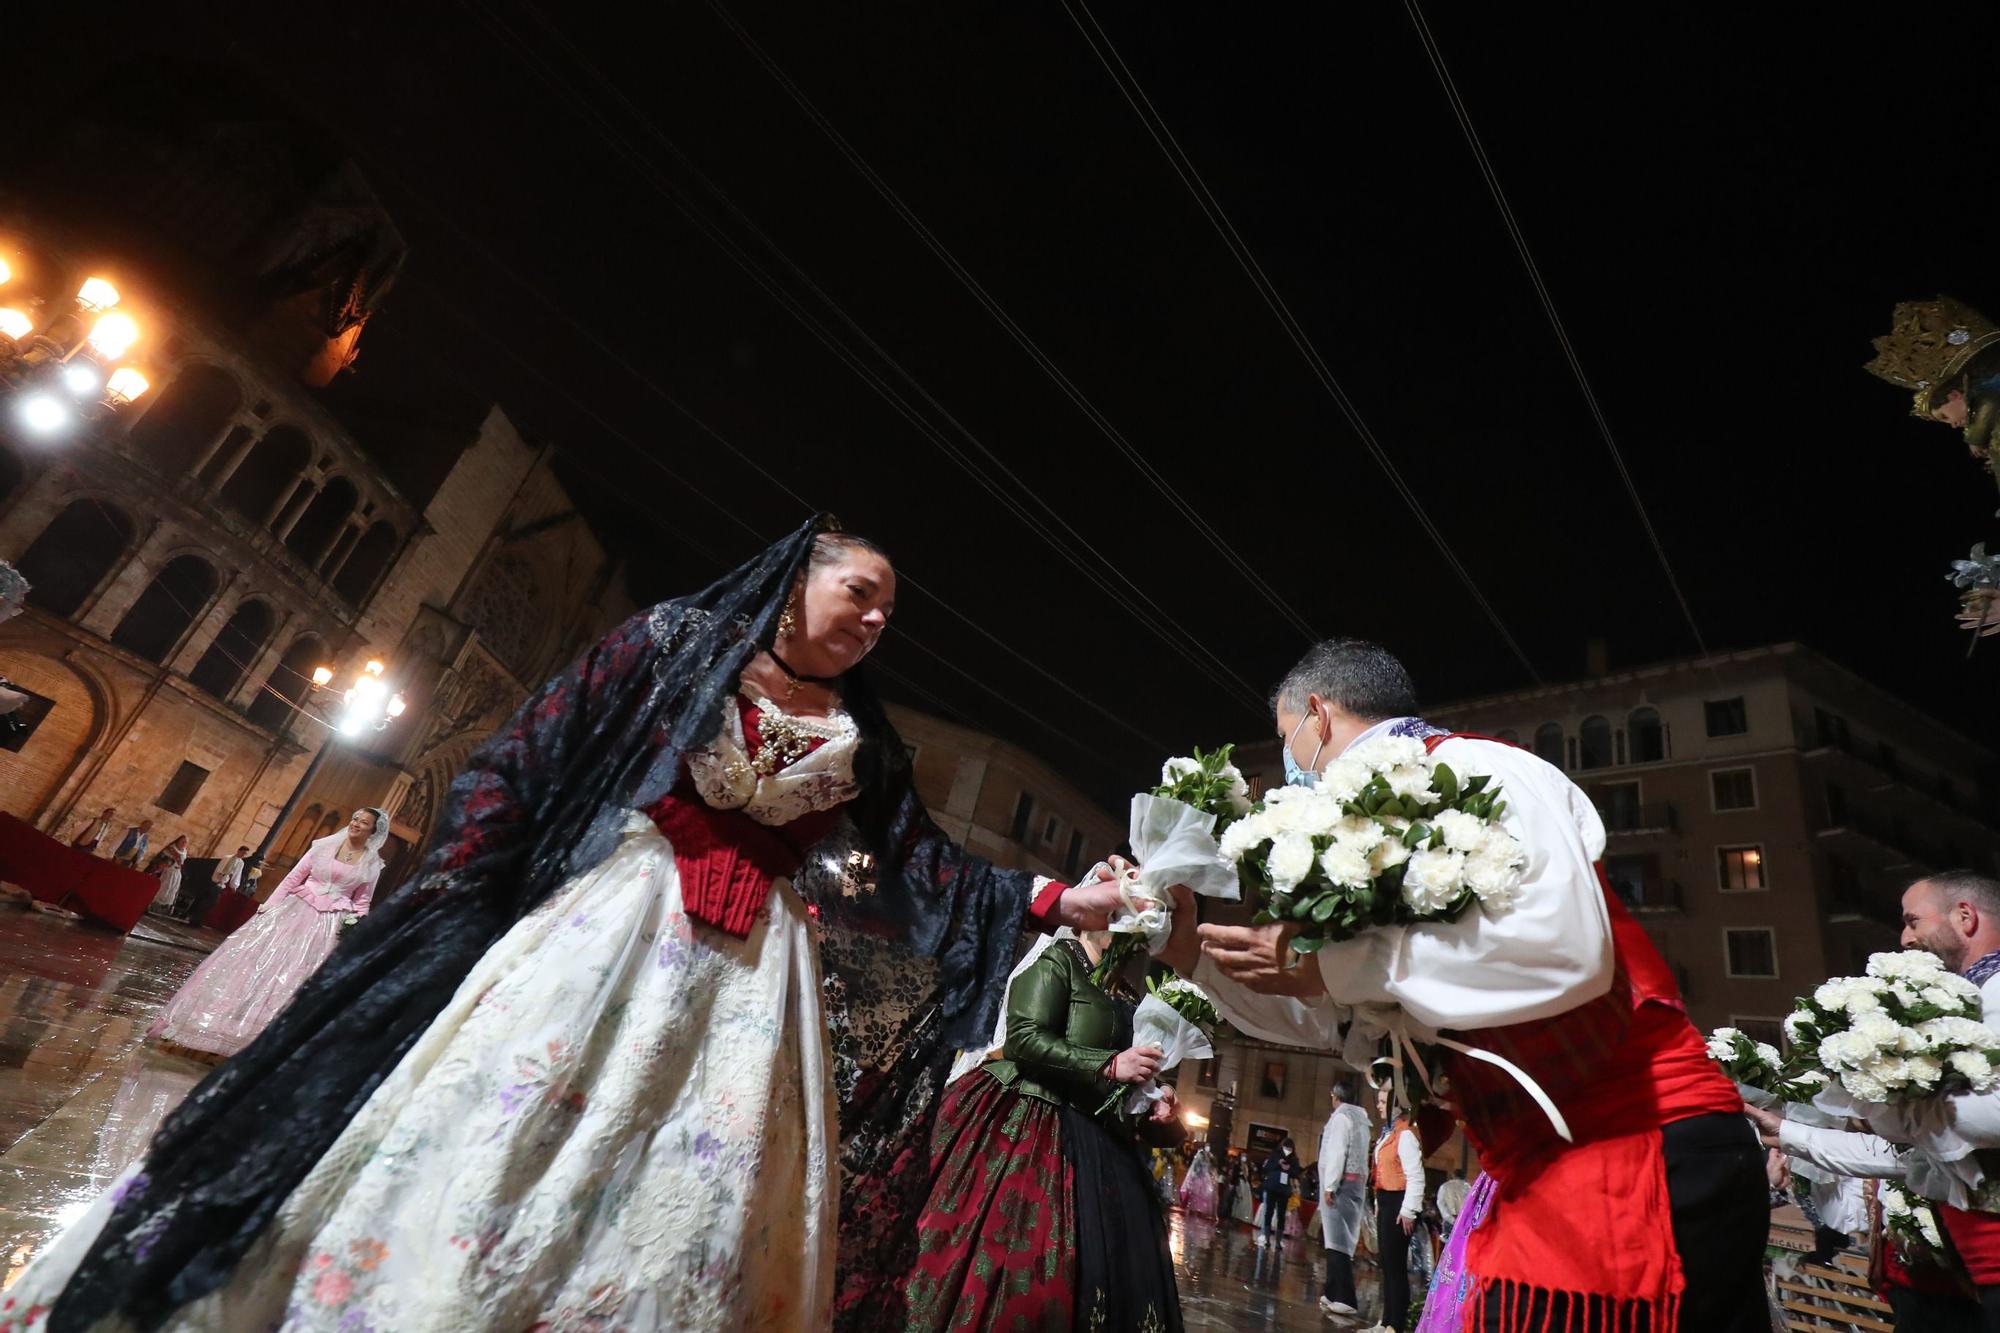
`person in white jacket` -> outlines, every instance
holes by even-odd
[[[1328,1314],[1353,1315],[1358,1312],[1353,1271],[1353,1257],[1363,1221],[1369,1156],[1370,1122],[1364,1109],[1352,1100],[1350,1088],[1337,1079],[1331,1093],[1332,1109],[1322,1133],[1317,1161],[1319,1184],[1322,1194],[1320,1214],[1327,1265],[1320,1308]]]

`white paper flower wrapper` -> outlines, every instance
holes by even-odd
[[[1212,1044],[1203,1030],[1155,995],[1149,994],[1139,1002],[1134,1015],[1132,1047],[1155,1046],[1162,1051],[1161,1070],[1176,1068],[1185,1059],[1208,1059],[1214,1056]],[[1163,1094],[1157,1080],[1150,1080],[1135,1089],[1126,1102],[1127,1113],[1143,1112]]]
[[[1131,799],[1128,834],[1134,860],[1141,868],[1144,882],[1157,889],[1159,898],[1167,899],[1166,889],[1182,883],[1199,895],[1229,901],[1241,899],[1237,868],[1222,858],[1213,831],[1217,817],[1179,801],[1141,793]]]

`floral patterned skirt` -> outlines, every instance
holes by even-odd
[[[285,1330],[289,1333],[537,1333],[824,1329],[834,1276],[832,1093],[811,920],[782,882],[744,940],[687,919],[671,848],[646,818],[632,817],[622,847],[517,924],[474,968],[444,1010],[285,1203],[225,1286],[175,1313],[171,1330]],[[109,1195],[24,1272],[14,1291],[37,1303],[58,1292],[108,1214]]]
[[[931,1196],[917,1224],[919,1255],[906,1287],[906,1333],[1031,1329],[1053,1333],[1179,1333],[1181,1325],[1171,1254],[1158,1189],[1136,1147],[1083,1112],[1010,1091],[984,1072],[973,1072],[947,1089],[932,1137]]]
[[[1011,1091],[980,1069],[952,1083],[942,1101],[932,1139],[931,1196],[917,1224],[919,1259],[907,1285],[907,1332],[1030,1328],[1058,1333],[1073,1327],[1076,1256],[1075,1181],[1064,1155],[1061,1115],[1056,1105]]]

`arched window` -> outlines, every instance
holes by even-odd
[[[93,592],[130,543],[133,533],[132,521],[121,512],[92,499],[80,499],[69,504],[32,543],[16,565],[31,586],[27,602],[57,616],[70,617]]]
[[[340,829],[347,821],[347,816],[338,808],[329,808],[323,816],[314,837],[314,841],[328,836]]]
[[[296,641],[273,668],[261,689],[246,710],[251,721],[276,730],[283,728],[308,690],[313,669],[325,661],[325,648],[315,637],[305,636]]]
[[[1541,725],[1536,731],[1534,749],[1538,756],[1558,768],[1564,767],[1564,735],[1560,724],[1550,722]]]
[[[1612,731],[1608,720],[1601,716],[1592,716],[1584,720],[1579,733],[1580,741],[1579,768],[1588,770],[1611,766],[1613,759]]]
[[[156,461],[163,470],[178,474],[188,472],[229,423],[241,400],[241,391],[232,376],[215,366],[195,365],[178,376],[161,391],[160,397],[133,427],[130,437],[135,447]]]
[[[343,524],[359,501],[357,488],[345,478],[334,478],[323,486],[286,537],[285,546],[311,565],[317,565],[337,537]]]
[[[143,591],[111,633],[111,642],[150,662],[162,662],[206,606],[218,583],[217,574],[207,562],[194,555],[182,555],[169,562]]]
[[[263,649],[272,632],[275,617],[267,604],[255,600],[242,602],[190,673],[191,683],[217,698],[227,698]]]
[[[289,495],[311,456],[310,445],[303,433],[292,427],[280,426],[272,429],[254,447],[222,489],[219,499],[253,525],[262,525],[274,517],[272,510]]]
[[[1635,709],[1629,716],[1627,726],[1630,742],[1631,763],[1657,762],[1666,759],[1664,731],[1660,715],[1656,709],[1648,706]]]
[[[398,535],[394,527],[386,521],[373,524],[362,537],[333,582],[334,591],[356,606],[363,601],[387,566],[396,549]]]

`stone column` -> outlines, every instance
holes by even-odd
[[[242,679],[227,701],[230,706],[240,711],[246,709],[260,691],[266,679],[289,647],[294,636],[289,632],[297,614],[291,610],[284,610],[264,648],[250,664]]]
[[[281,543],[285,540],[318,493],[318,486],[309,477],[301,476],[289,496],[272,514],[265,525]]]
[[[73,619],[83,628],[107,640],[118,623],[165,564],[159,557],[164,548],[173,540],[175,534],[155,518],[92,594],[84,602]]]
[[[329,583],[336,579],[351,558],[365,529],[351,519],[337,538],[333,552],[326,563],[322,576]]]
[[[231,570],[226,573],[204,615],[198,617],[190,633],[183,638],[179,651],[169,655],[168,662],[174,673],[185,676],[207,651],[240,604],[241,598],[232,599],[228,595],[242,577],[242,570]]]
[[[247,429],[245,437],[227,456],[212,482],[208,483],[210,490],[220,493],[250,453],[264,437],[252,422],[232,422],[231,431],[239,424]],[[196,477],[210,460],[205,459],[202,465],[195,470]],[[229,431],[225,430],[222,438],[226,441]]]

